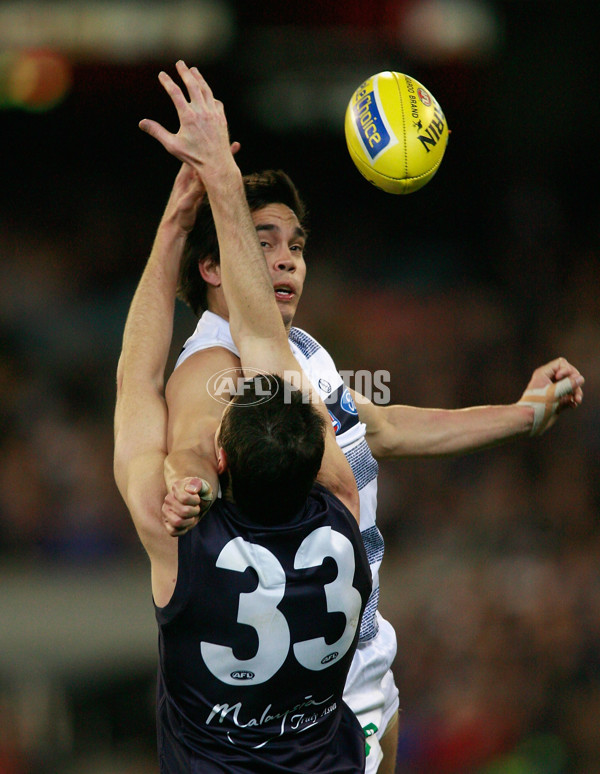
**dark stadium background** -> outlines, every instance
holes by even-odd
[[[309,276],[297,323],[318,337],[343,369],[388,370],[393,402],[450,408],[517,401],[535,367],[560,354],[571,360],[586,377],[584,405],[541,438],[455,460],[390,462],[381,466],[379,524],[386,540],[381,609],[396,627],[399,645],[395,668],[402,706],[399,769],[404,774],[593,774],[600,771],[600,486],[600,340],[598,31],[592,2],[567,4],[546,0],[400,0],[282,3],[277,0],[104,4],[108,28],[97,37],[122,42],[109,50],[76,46],[78,26],[103,4],[0,2],[0,344],[0,774],[135,774],[155,771],[153,704],[156,638],[146,561],[112,480],[114,377],[126,312],[179,164],[136,126],[141,117],[155,118],[175,130],[176,116],[155,76],[181,57],[199,66],[225,107],[243,171],[283,167],[297,183],[310,209]],[[422,191],[404,198],[383,194],[364,181],[349,161],[343,135],[344,105],[363,78],[386,68],[408,73],[429,87],[441,104],[453,133],[440,171]],[[35,62],[40,53],[58,57],[71,81],[55,104],[44,104],[44,92],[16,97],[10,85],[17,54]],[[154,47],[131,45],[167,8],[175,14]],[[189,311],[177,308],[174,354],[195,323]],[[182,19],[204,19],[209,32],[216,17],[222,25],[203,42]],[[64,17],[70,45],[39,36]],[[142,26],[129,28],[128,8]]]

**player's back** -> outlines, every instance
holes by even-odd
[[[173,599],[165,608],[157,609],[160,637],[160,663],[158,719],[160,757],[162,774],[188,772],[217,773],[321,772],[329,774],[356,774],[364,769],[364,735],[354,715],[342,701],[343,687],[357,643],[359,621],[371,588],[371,576],[357,524],[338,499],[318,485],[312,491],[304,510],[285,525],[261,527],[244,519],[234,505],[218,500],[198,526],[179,539],[179,572]]]

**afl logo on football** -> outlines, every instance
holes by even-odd
[[[339,656],[339,652],[332,652],[324,657],[321,661],[321,664],[326,664],[331,662],[335,660]]]
[[[356,416],[358,412],[355,405],[351,395],[347,388],[345,388],[342,394],[340,401],[340,406],[345,412]]]
[[[337,434],[341,428],[341,422],[333,415],[331,411],[328,411],[329,415],[331,419],[335,434]]]
[[[418,87],[417,94],[422,104],[428,107],[432,104],[432,99],[428,92],[423,89],[424,88]]]
[[[249,680],[253,680],[255,678],[255,674],[250,671],[239,670],[231,673],[230,675],[232,679],[243,681]]]

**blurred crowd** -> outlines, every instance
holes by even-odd
[[[457,459],[388,462],[381,465],[378,523],[386,541],[381,608],[397,629],[399,647],[395,668],[402,706],[399,771],[404,774],[593,774],[600,771],[600,374],[599,233],[590,232],[575,240],[545,199],[516,191],[484,258],[490,270],[465,276],[447,269],[453,254],[449,245],[424,246],[417,262],[407,260],[405,244],[387,244],[388,263],[375,267],[372,256],[355,244],[352,267],[347,263],[348,246],[333,237],[310,246],[310,273],[298,322],[326,345],[341,369],[388,370],[392,402],[446,408],[518,401],[535,367],[561,354],[586,376],[584,406],[565,413],[546,435]],[[112,476],[112,418],[115,374],[125,316],[156,225],[148,219],[136,221],[137,254],[127,263],[131,242],[130,210],[118,218],[112,210],[57,232],[26,230],[6,221],[0,230],[0,340],[3,348],[0,363],[0,560],[3,564],[77,566],[109,561],[139,561],[142,552]],[[0,695],[0,774],[29,773],[17,733],[11,733],[11,704]],[[177,309],[174,352],[195,325],[191,313]],[[148,745],[153,746],[152,710],[148,701]]]

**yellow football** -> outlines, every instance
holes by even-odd
[[[345,138],[350,155],[359,172],[378,188],[393,194],[411,193],[423,187],[436,174],[445,153],[449,132],[447,122],[440,105],[426,88],[412,77],[398,72],[386,71],[374,75],[363,82],[352,95],[345,114]]]

